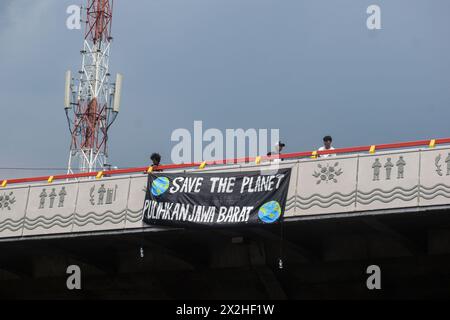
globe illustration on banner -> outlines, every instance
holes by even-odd
[[[272,201],[267,203],[260,207],[259,214],[259,218],[262,222],[270,224],[275,222],[280,218],[281,214],[281,208],[280,204],[276,201]]]
[[[170,185],[170,182],[168,178],[164,177],[162,177],[155,179],[152,184],[151,191],[151,192],[153,195],[154,196],[160,196],[165,193],[168,189]]]

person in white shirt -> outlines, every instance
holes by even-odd
[[[282,161],[283,160],[278,157],[282,154],[283,149],[286,147],[286,144],[285,144],[280,141],[274,147],[274,151],[267,154],[267,156],[274,157],[276,158],[271,162],[278,163]]]
[[[336,149],[332,146],[332,142],[333,140],[331,136],[327,136],[323,138],[324,145],[317,151],[334,150]],[[334,157],[337,155],[335,154],[326,154],[322,155],[319,155],[319,157],[324,158],[330,157]]]

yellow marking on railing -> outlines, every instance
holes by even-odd
[[[149,174],[153,172],[153,166],[150,166],[147,171],[148,175]]]
[[[98,180],[103,178],[104,173],[105,172],[102,171],[98,172],[98,173],[96,177],[97,180],[98,178]]]
[[[317,159],[318,157],[318,151],[314,151],[313,153],[312,151],[311,159]]]
[[[262,160],[261,156],[257,156],[255,160],[255,164],[258,165],[262,164],[261,163],[261,159]]]
[[[53,183],[54,179],[54,176],[50,176],[48,179],[48,183]]]
[[[376,150],[376,146],[374,145],[373,144],[370,148],[369,153],[371,154],[375,154]]]
[[[204,162],[202,162],[199,167],[200,171],[201,170],[205,168],[207,164],[206,161]]]
[[[431,148],[435,148],[436,144],[436,139],[432,139],[429,144],[430,149]]]
[[[6,187],[8,183],[8,181],[7,180],[3,180],[2,185],[1,183],[1,187]]]

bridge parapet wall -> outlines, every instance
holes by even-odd
[[[360,155],[350,155],[315,159],[302,159],[281,162],[281,168],[290,167],[292,171],[285,216],[290,217],[346,213],[365,211],[446,205],[450,205],[450,147],[423,150],[415,149]],[[73,182],[46,184],[38,184],[0,189],[0,238],[13,238],[119,230],[142,228],[141,215],[147,179],[146,175],[134,175]],[[269,169],[274,169],[268,163],[257,166],[253,165],[239,165],[207,168],[202,171],[239,172]],[[195,173],[199,170],[187,170]]]

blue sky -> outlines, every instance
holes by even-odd
[[[173,144],[170,140],[172,131],[178,128],[192,129],[194,120],[202,120],[205,128],[279,128],[283,139],[291,152],[318,148],[325,133],[333,135],[336,146],[363,145],[449,136],[450,102],[450,2],[445,0],[392,0],[388,1],[338,0],[116,0],[113,27],[114,44],[112,48],[111,65],[112,73],[121,72],[125,77],[122,111],[110,134],[110,161],[120,167],[141,166],[147,164],[149,154],[158,150],[169,163]],[[67,69],[78,70],[81,63],[82,32],[66,29],[66,7],[80,2],[61,0],[0,0],[0,111],[2,138],[0,155],[0,167],[38,167],[63,168],[67,165],[69,138],[63,107],[64,74]],[[374,3],[381,7],[382,30],[369,31],[366,26],[366,8]],[[0,170],[0,178],[38,175],[43,172]]]

